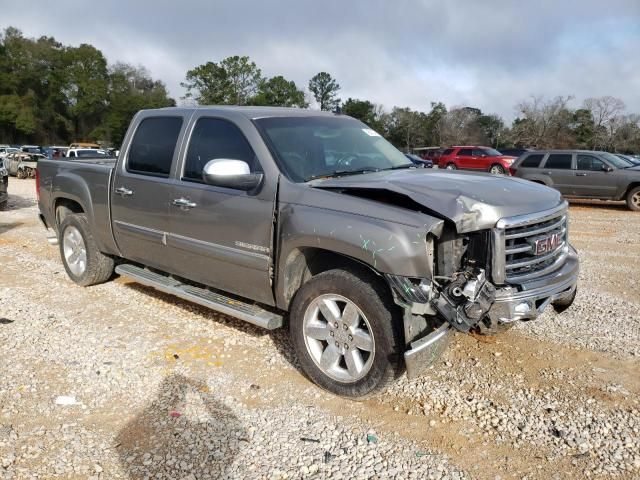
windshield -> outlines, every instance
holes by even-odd
[[[633,163],[627,160],[621,158],[617,156],[606,152],[599,153],[599,155],[606,160],[611,164],[617,168],[622,169],[627,168],[634,165]]]
[[[357,120],[343,117],[273,117],[255,120],[275,150],[281,167],[286,175],[294,182],[304,182],[317,177],[347,174],[351,172],[372,171],[396,168],[407,168],[414,165],[403,154],[376,132]]]

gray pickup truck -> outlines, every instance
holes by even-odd
[[[318,385],[339,395],[361,398],[377,391],[405,371],[413,378],[438,357],[453,331],[495,334],[520,321],[535,319],[550,303],[560,312],[574,301],[578,275],[578,256],[568,241],[567,204],[555,190],[527,181],[495,175],[419,169],[380,135],[355,119],[338,114],[282,108],[206,107],[141,111],[133,119],[117,159],[40,160],[38,167],[39,216],[57,244],[66,270],[73,282],[85,286],[107,281],[115,272],[141,283],[271,330],[287,325],[303,372]]]

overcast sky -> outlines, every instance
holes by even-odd
[[[473,1],[335,0],[171,0],[138,1],[111,0],[96,2],[61,0],[50,1],[0,0],[0,27],[15,26],[29,36],[51,35],[65,44],[91,43],[104,52],[109,62],[124,61],[145,66],[155,78],[163,80],[176,100],[185,93],[179,85],[188,69],[207,61],[218,61],[229,55],[248,55],[267,76],[282,74],[307,90],[308,79],[321,70],[331,73],[343,87],[339,96],[368,99],[389,108],[395,105],[428,110],[431,101],[443,101],[449,106],[474,106],[512,119],[516,103],[533,95],[575,95],[574,107],[590,96],[614,95],[625,101],[629,111],[640,113],[640,0]]]

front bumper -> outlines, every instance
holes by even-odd
[[[577,253],[573,247],[569,246],[569,251],[561,268],[549,275],[537,278],[533,281],[523,284],[519,290],[513,287],[500,288],[496,289],[496,299],[488,313],[492,322],[501,323],[508,323],[525,320],[532,320],[539,316],[549,304],[570,298],[576,290],[579,272],[579,263]]]

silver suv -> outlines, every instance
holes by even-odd
[[[607,152],[575,150],[550,150],[530,152],[518,158],[511,168],[512,175],[519,177],[557,189],[566,197],[608,200],[625,200],[631,210],[640,211],[640,166]]]

